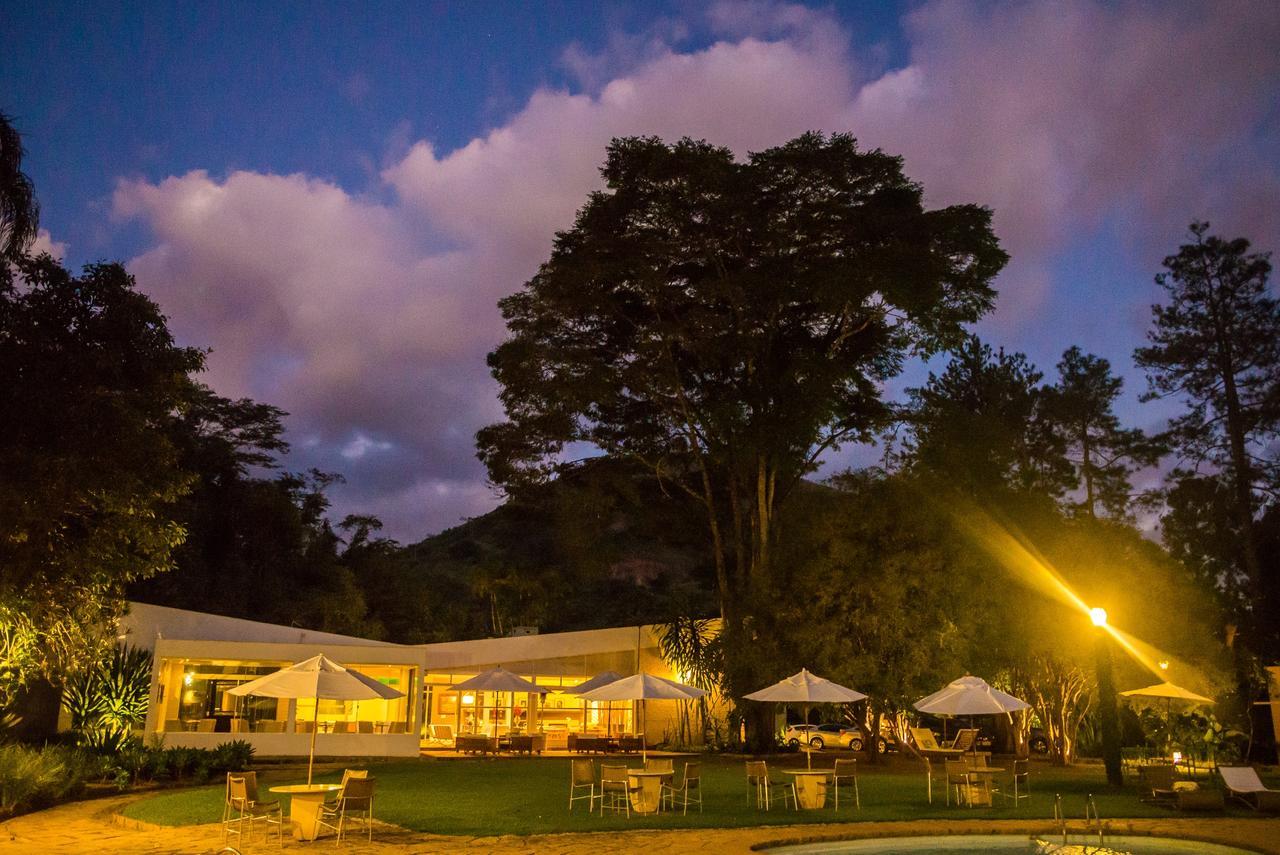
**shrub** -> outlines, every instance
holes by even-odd
[[[59,746],[48,746],[38,749],[16,744],[0,745],[0,815],[7,815],[48,805],[79,795],[83,790],[86,778],[98,771],[96,763],[82,752]]]
[[[249,768],[254,754],[254,749],[246,740],[234,740],[218,745],[214,750],[211,765],[212,770],[218,772],[234,772],[243,771]]]

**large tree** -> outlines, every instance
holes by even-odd
[[[990,211],[970,204],[926,211],[921,187],[904,177],[900,158],[859,148],[851,136],[810,134],[736,162],[730,150],[686,139],[670,146],[654,138],[622,138],[611,143],[602,173],[607,190],[591,194],[571,229],[558,235],[550,258],[520,291],[499,303],[512,336],[488,358],[509,420],[478,433],[479,454],[493,481],[512,490],[555,474],[569,445],[584,443],[605,454],[637,460],[702,506],[708,525],[725,634],[727,688],[734,697],[759,687],[762,671],[754,650],[758,593],[767,592],[778,507],[826,450],[866,437],[886,417],[879,384],[898,372],[909,354],[931,354],[959,343],[963,327],[991,307],[991,280],[1007,260],[990,228]],[[751,727],[753,742],[769,738],[766,728]]]
[[[1123,379],[1112,374],[1108,360],[1084,352],[1076,345],[1066,350],[1057,366],[1059,377],[1057,383],[1045,390],[1045,413],[1067,445],[1068,458],[1075,470],[1076,485],[1083,493],[1077,506],[1079,511],[1089,516],[1096,516],[1099,506],[1112,517],[1122,517],[1128,513],[1131,500],[1131,475],[1139,469],[1153,464],[1158,460],[1160,448],[1138,429],[1124,428],[1114,412],[1114,404],[1121,392]]]
[[[1231,495],[1231,513],[1240,541],[1238,569],[1255,595],[1262,579],[1254,528],[1255,517],[1264,504],[1275,499],[1280,476],[1280,461],[1266,453],[1268,443],[1280,434],[1280,302],[1269,292],[1270,253],[1253,253],[1246,239],[1227,240],[1209,233],[1209,223],[1197,222],[1190,226],[1192,240],[1162,262],[1166,270],[1155,278],[1168,296],[1167,304],[1154,304],[1149,346],[1135,350],[1136,363],[1148,372],[1148,399],[1169,397],[1183,400],[1188,410],[1170,422],[1169,437],[1184,461],[1174,480],[1208,473],[1224,477]]]
[[[191,479],[180,467],[172,430],[175,418],[191,400],[194,384],[188,376],[204,364],[201,352],[175,345],[157,305],[134,289],[133,279],[117,264],[90,265],[77,277],[46,255],[0,266],[0,493],[0,605],[19,615],[41,641],[35,649],[44,675],[54,677],[81,662],[100,630],[123,604],[123,585],[168,569],[185,532],[174,519],[175,504],[190,488]]]

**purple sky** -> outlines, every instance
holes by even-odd
[[[251,396],[289,410],[290,468],[319,467],[344,473],[335,511],[376,512],[394,537],[411,542],[496,504],[473,454],[474,430],[501,415],[483,357],[504,335],[495,301],[527,280],[592,188],[609,138],[627,134],[704,137],[743,153],[781,143],[805,130],[852,131],[865,144],[901,154],[933,205],[976,201],[995,209],[995,228],[1014,259],[999,280],[999,308],[978,330],[994,343],[1026,351],[1047,373],[1071,343],[1108,357],[1128,380],[1124,414],[1134,425],[1155,426],[1166,412],[1135,401],[1144,383],[1130,360],[1146,329],[1160,258],[1176,249],[1193,217],[1269,250],[1280,244],[1280,10],[1260,3],[911,3],[903,5],[633,4],[490,7],[376,5],[358,22],[335,21],[344,7],[294,7],[268,22],[249,20],[248,7],[179,20],[172,6],[101,15],[108,8],[68,7],[54,23],[26,11],[14,24],[23,48],[0,60],[0,91],[26,137],[49,232],[41,239],[73,262],[123,257],[184,342],[212,347],[207,381],[222,394]],[[875,454],[849,448],[828,467]]]

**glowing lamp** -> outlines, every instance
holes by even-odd
[[[1182,753],[1178,751],[1174,751],[1172,754],[1172,759],[1174,764],[1176,765],[1182,761]]]
[[[184,674],[183,681],[185,686],[191,686],[193,682],[193,674],[189,672]]]
[[[1158,663],[1159,667],[1162,671],[1167,671],[1169,667],[1169,660],[1163,660]]]
[[[1104,608],[1095,607],[1089,610],[1090,618],[1094,626],[1102,627],[1107,625],[1107,614]]]
[[[470,693],[462,695],[462,702],[465,704],[475,704],[475,695]]]

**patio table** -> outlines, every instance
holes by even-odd
[[[649,814],[656,813],[659,809],[661,801],[661,787],[663,779],[673,773],[662,771],[629,770],[628,775],[632,785],[631,794],[631,809],[640,814]]]
[[[807,809],[819,809],[825,806],[827,790],[826,782],[832,773],[830,769],[811,769],[797,770],[783,769],[781,773],[795,776],[796,795],[798,806]]]
[[[318,836],[321,809],[327,795],[340,789],[340,784],[298,784],[274,786],[270,788],[271,792],[290,796],[290,808],[289,817],[294,838],[301,841],[312,841]]]

